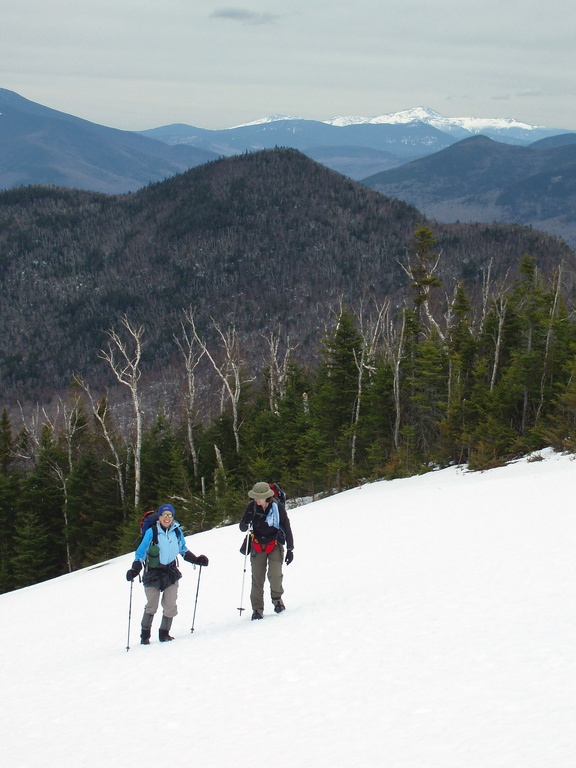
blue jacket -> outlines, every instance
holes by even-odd
[[[188,550],[186,546],[183,533],[180,525],[177,521],[173,521],[168,529],[164,529],[159,521],[156,524],[156,529],[158,533],[159,558],[161,565],[167,565],[173,562],[179,554],[184,555]],[[145,533],[142,540],[135,553],[135,559],[144,562],[149,547],[153,540],[153,525]],[[179,534],[176,529],[181,529]]]

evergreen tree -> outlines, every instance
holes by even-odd
[[[13,555],[10,562],[13,579],[14,588],[20,588],[40,582],[59,574],[55,567],[57,560],[51,550],[52,546],[51,542],[53,538],[48,531],[48,522],[43,518],[42,513],[31,508],[18,514],[13,547]]]
[[[439,439],[437,453],[439,460],[443,463],[463,463],[468,459],[470,421],[472,417],[470,406],[470,400],[475,381],[474,370],[478,345],[473,326],[471,304],[462,283],[458,282],[451,308],[453,320],[448,332],[447,343],[448,365],[448,381],[446,417],[440,422]]]
[[[191,490],[186,465],[186,448],[182,441],[177,438],[168,419],[164,413],[160,412],[150,430],[144,435],[142,443],[142,472],[141,497],[146,508],[159,506],[161,502],[176,498],[190,498]]]
[[[311,405],[311,413],[315,424],[332,453],[332,462],[339,469],[349,466],[351,457],[351,429],[354,423],[355,413],[358,403],[358,367],[361,356],[363,340],[357,329],[354,317],[344,308],[339,314],[337,324],[333,335],[324,339],[322,361],[316,377],[316,385]]]
[[[11,425],[6,406],[2,411],[2,415],[0,419],[0,472],[2,476],[7,477],[11,466],[14,460],[14,444]]]
[[[94,447],[87,445],[76,461],[68,479],[67,489],[68,497],[69,535],[71,560],[74,570],[117,555],[117,539],[123,523],[123,512],[113,469],[101,459]]]
[[[298,475],[298,459],[297,446],[302,435],[309,428],[310,420],[309,393],[313,390],[312,376],[300,366],[293,363],[288,366],[285,394],[278,403],[279,428],[274,436],[280,452],[280,481],[283,488],[288,488]]]
[[[327,445],[323,434],[317,426],[310,426],[300,437],[296,446],[296,453],[298,457],[298,469],[297,480],[303,494],[308,493],[313,497],[318,493],[329,489],[328,464],[333,453]]]
[[[496,388],[497,401],[501,420],[511,424],[518,436],[516,444],[520,450],[530,450],[537,446],[530,439],[542,415],[548,414],[555,391],[555,383],[561,378],[565,355],[556,349],[558,339],[564,336],[563,327],[565,320],[555,293],[547,289],[533,259],[525,255],[520,263],[520,277],[511,296],[511,307],[516,319],[519,331],[516,345],[510,352],[509,361]]]
[[[46,545],[41,556],[43,578],[59,576],[69,570],[68,553],[68,538],[69,534],[65,512],[65,494],[60,473],[66,465],[67,457],[54,441],[52,427],[43,426],[37,462],[23,483],[21,502],[22,518],[27,526],[31,525],[31,521],[38,521],[39,529],[43,542],[46,535]],[[22,531],[17,534],[22,540]],[[32,548],[36,546],[32,537]],[[21,551],[21,559],[25,555]]]
[[[412,368],[412,378],[408,384],[410,392],[409,401],[410,419],[408,423],[412,429],[415,451],[423,462],[437,458],[436,452],[440,436],[439,426],[446,416],[448,393],[447,389],[448,379],[448,359],[445,347],[436,334],[432,333],[429,338],[423,341],[418,345]]]
[[[14,555],[14,544],[17,527],[18,514],[20,510],[20,501],[22,494],[22,476],[14,470],[9,476],[0,475],[0,594],[15,588],[12,560]]]
[[[361,452],[364,458],[364,467],[366,475],[378,477],[382,475],[394,449],[395,408],[394,403],[394,373],[389,361],[381,357],[374,361],[374,370],[370,379],[370,386],[367,390],[364,402],[364,410],[359,425],[358,433],[360,440]]]

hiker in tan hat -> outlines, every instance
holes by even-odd
[[[282,585],[283,577],[282,568],[283,562],[290,564],[293,559],[293,537],[289,520],[284,505],[275,496],[274,491],[267,482],[257,482],[248,494],[251,499],[240,522],[240,530],[244,532],[250,528],[250,557],[252,573],[251,603],[253,612],[252,620],[262,619],[264,611],[264,585],[267,572],[275,612],[280,613],[286,609],[282,599],[284,590]],[[284,559],[284,545],[286,545],[286,555]]]

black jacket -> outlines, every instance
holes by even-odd
[[[278,529],[268,525],[266,522],[266,518],[270,505],[264,510],[252,500],[251,500],[247,506],[239,525],[242,532],[247,531],[251,524],[255,538],[264,546],[269,542],[278,538]],[[286,541],[286,546],[289,551],[294,548],[293,536],[289,519],[283,504],[276,499],[271,499],[271,502],[275,502],[278,506],[281,528],[284,532]]]

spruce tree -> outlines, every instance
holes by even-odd
[[[358,393],[358,366],[362,356],[363,339],[356,327],[355,319],[351,313],[343,308],[338,317],[336,327],[332,335],[324,338],[322,361],[316,377],[316,384],[311,402],[311,412],[313,420],[330,449],[332,454],[331,461],[339,470],[351,464],[351,429],[354,424]]]
[[[55,558],[52,549],[52,538],[49,533],[47,520],[43,518],[42,513],[31,508],[20,512],[17,517],[17,521],[13,547],[13,553],[10,564],[14,588],[19,588],[34,584],[60,574],[55,568]]]

